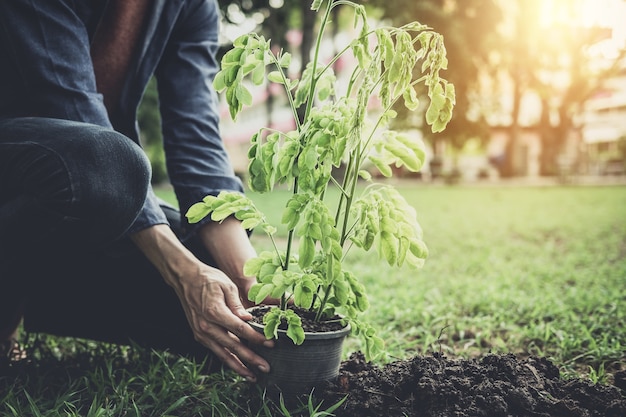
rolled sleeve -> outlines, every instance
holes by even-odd
[[[161,208],[159,201],[151,187],[149,187],[145,202],[142,210],[133,224],[130,228],[127,233],[132,234],[152,226],[160,224],[169,224],[165,214]]]
[[[218,68],[216,57],[218,45],[218,10],[216,2],[208,0],[188,1],[179,19],[156,72],[162,119],[164,143],[168,173],[178,199],[182,217],[181,222],[186,232],[192,232],[195,227],[188,224],[184,215],[190,206],[208,195],[215,195],[224,190],[244,192],[240,179],[236,177],[223,143],[219,130],[218,97],[211,85]]]

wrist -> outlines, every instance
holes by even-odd
[[[199,268],[197,259],[178,239],[168,225],[156,225],[151,227],[144,229],[131,235],[131,239],[148,259],[156,268],[169,285],[174,286],[178,285],[180,277],[189,275]]]

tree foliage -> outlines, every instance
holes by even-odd
[[[456,147],[461,147],[468,139],[476,137],[486,138],[486,126],[484,116],[481,112],[481,103],[477,96],[479,77],[489,65],[489,55],[495,43],[495,33],[490,33],[486,28],[494,28],[501,18],[501,13],[494,0],[376,0],[372,2],[381,8],[384,18],[389,20],[394,24],[400,24],[415,20],[427,25],[443,35],[449,63],[445,76],[456,87],[456,96],[455,115],[444,133],[431,133],[425,124],[421,124],[422,133],[432,141],[444,140]],[[412,120],[405,115],[399,116],[398,120]]]
[[[541,104],[540,115],[533,123],[541,138],[540,173],[545,176],[559,174],[558,159],[563,154],[567,138],[576,127],[574,118],[581,113],[584,103],[601,87],[603,82],[620,71],[620,63],[626,55],[626,48],[616,52],[613,57],[607,58],[592,54],[593,46],[608,35],[607,28],[574,26],[571,22],[560,22],[556,17],[550,26],[541,23],[541,0],[517,0],[500,3],[505,15],[509,17],[507,26],[509,30],[502,33],[492,55],[496,60],[496,64],[507,73],[513,85],[513,103],[510,119],[509,134],[510,138],[505,156],[503,174],[508,176],[517,174],[513,161],[520,128],[520,116],[524,94],[532,93],[538,96]],[[567,5],[571,12],[577,5],[573,2]]]

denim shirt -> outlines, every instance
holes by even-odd
[[[164,146],[169,176],[179,202],[181,213],[208,194],[216,194],[223,190],[243,191],[241,182],[234,174],[219,133],[218,98],[212,87],[212,80],[218,68],[216,53],[218,45],[219,11],[216,0],[154,0],[143,37],[137,46],[135,58],[127,75],[116,114],[108,115],[101,96],[97,91],[89,50],[90,43],[107,0],[1,0],[0,5],[0,118],[34,116],[66,119],[111,127],[138,142],[137,109],[148,81],[154,75],[157,80]],[[136,232],[149,226],[168,223],[151,189],[143,209],[128,233]],[[192,230],[183,217],[187,232]]]

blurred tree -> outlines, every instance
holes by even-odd
[[[306,66],[313,42],[313,32],[315,21],[315,13],[310,10],[311,0],[218,0],[224,21],[230,24],[240,25],[246,20],[252,21],[259,26],[254,30],[263,34],[272,41],[273,47],[288,50],[289,45],[285,37],[291,29],[298,29],[302,34],[299,53],[302,57],[302,69]],[[223,45],[225,50],[230,49],[230,44]]]
[[[158,106],[158,96],[155,79],[153,78],[148,85],[143,97],[138,111],[137,118],[140,130],[140,137],[142,145],[152,165],[152,182],[156,184],[164,182],[168,180],[166,165],[162,141],[161,126],[161,120]]]
[[[500,45],[491,55],[507,73],[512,84],[512,108],[510,116],[509,139],[501,172],[505,177],[520,174],[514,162],[521,128],[520,117],[523,95],[531,91],[537,94],[541,103],[540,116],[535,126],[541,138],[540,175],[555,175],[559,173],[558,159],[563,153],[567,139],[576,127],[574,121],[575,117],[581,113],[584,104],[601,86],[604,81],[619,71],[619,64],[625,55],[626,49],[616,50],[612,58],[592,54],[593,47],[610,35],[609,28],[585,26],[574,19],[581,3],[573,2],[559,2],[560,9],[552,11],[559,16],[546,16],[545,2],[538,0],[522,0],[508,1],[500,0],[499,4],[509,19],[505,30],[501,32]]]
[[[383,17],[390,20],[396,25],[416,20],[431,27],[443,35],[449,62],[448,69],[443,76],[456,86],[456,104],[452,120],[444,132],[437,134],[431,133],[425,123],[417,122],[406,114],[400,114],[397,119],[399,123],[407,123],[411,127],[421,128],[424,137],[432,143],[436,156],[440,150],[439,142],[444,141],[460,149],[468,139],[477,138],[485,140],[489,137],[484,115],[482,110],[483,106],[477,93],[481,75],[489,70],[489,55],[495,44],[496,33],[493,29],[501,19],[500,10],[493,0],[371,0],[383,10]]]

